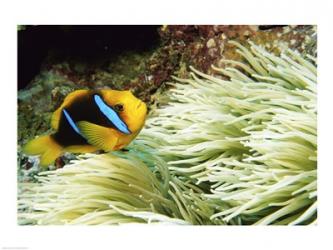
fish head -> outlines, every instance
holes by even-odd
[[[147,107],[145,103],[133,95],[131,91],[104,90],[102,91],[103,97],[107,104],[115,110],[119,116],[126,124],[129,130],[133,133],[137,132],[143,127],[146,117],[147,111]]]

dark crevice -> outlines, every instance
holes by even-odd
[[[66,26],[52,25],[39,25],[37,26],[25,26],[25,29],[18,31],[18,90],[23,88],[40,72],[42,65],[47,64],[60,63],[64,61],[79,62],[94,66],[106,64],[117,56],[126,51],[131,51],[144,52],[150,50],[159,44],[158,26],[150,25],[141,26],[133,25],[70,25]]]

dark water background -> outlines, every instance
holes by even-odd
[[[18,32],[18,89],[22,89],[39,73],[42,63],[46,60],[53,63],[61,62],[65,60],[72,60],[83,61],[86,63],[105,63],[112,58],[125,51],[142,51],[149,50],[159,43],[158,26],[150,25],[140,26],[142,25],[67,25],[40,25],[36,26],[26,26],[25,29]]]

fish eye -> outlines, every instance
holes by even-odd
[[[123,104],[116,104],[114,107],[115,111],[120,112],[124,110]]]

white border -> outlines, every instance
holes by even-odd
[[[315,249],[331,245],[328,236],[333,215],[332,196],[332,152],[333,126],[332,121],[333,97],[332,56],[330,57],[332,50],[332,8],[327,0],[326,5],[319,1],[296,0],[256,1],[212,1],[208,0],[194,1],[149,1],[145,0],[131,1],[71,1],[59,0],[54,2],[48,1],[9,1],[0,8],[1,24],[0,34],[1,82],[1,165],[0,183],[1,187],[0,220],[1,229],[0,238],[0,247],[27,247],[32,250],[37,249],[194,249],[222,248],[227,249],[303,249]],[[127,225],[118,227],[58,227],[16,226],[16,90],[16,60],[17,56],[16,24],[185,24],[318,24],[319,36],[319,118],[318,122],[319,130],[319,225],[306,227],[211,227],[205,226],[199,227]]]

